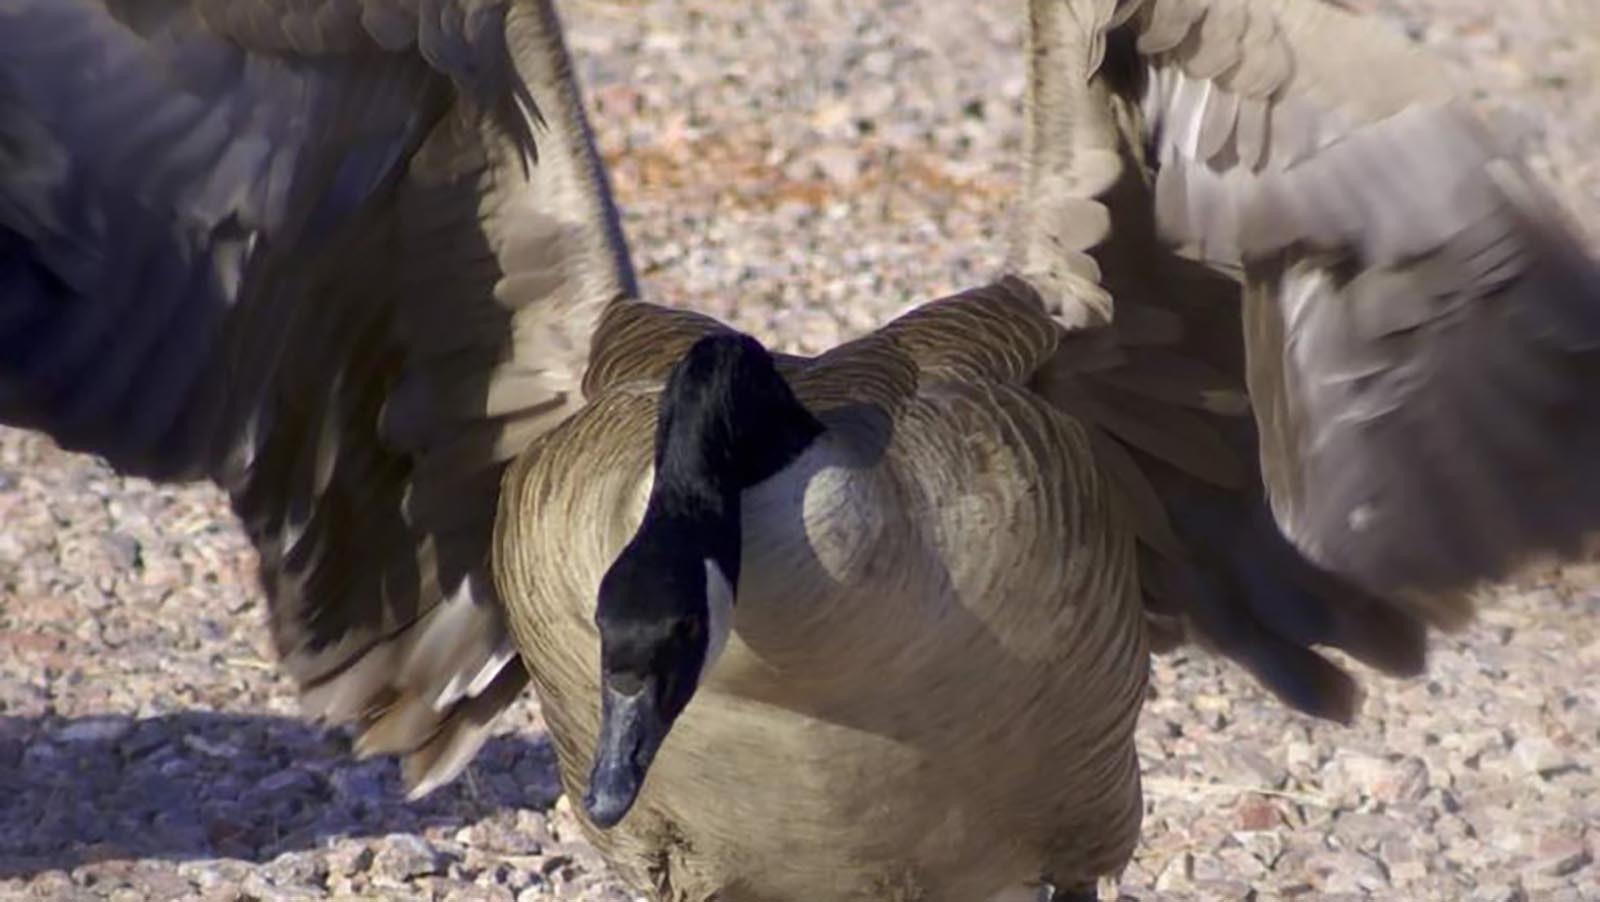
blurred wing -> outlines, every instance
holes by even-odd
[[[69,447],[101,453],[122,469],[158,477],[211,476],[228,490],[260,552],[275,644],[314,713],[360,723],[362,751],[406,753],[406,782],[419,795],[457,774],[526,681],[484,570],[502,464],[577,407],[592,329],[607,306],[634,293],[632,274],[553,11],[543,2],[450,0],[23,0],[0,6],[0,406],[5,420],[47,431]]]
[[[1027,182],[1010,267],[1038,286],[1061,321],[1089,328],[1070,337],[1042,380],[1056,399],[1119,440],[1106,446],[1147,536],[1146,592],[1154,623],[1169,614],[1191,625],[1302,709],[1348,717],[1355,687],[1308,646],[1336,644],[1385,669],[1406,673],[1421,664],[1422,633],[1412,614],[1449,626],[1469,614],[1465,591],[1536,554],[1571,551],[1600,514],[1600,484],[1591,468],[1600,439],[1600,401],[1590,389],[1600,375],[1600,290],[1595,267],[1530,182],[1461,105],[1438,68],[1399,38],[1330,4],[1301,0],[1033,0]],[[1263,488],[1243,464],[1259,456]]]
[[[1452,93],[1445,77],[1398,35],[1326,3],[1143,2],[1121,38],[1142,60],[1144,138],[1154,145],[1155,209],[1162,235],[1200,259],[1245,267],[1245,332],[1263,467],[1274,514],[1287,535],[1311,558],[1375,591],[1407,593],[1443,624],[1467,615],[1459,591],[1481,580],[1505,577],[1531,554],[1571,554],[1600,516],[1600,271],[1520,164],[1508,156]]]

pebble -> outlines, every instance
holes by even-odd
[[[1565,877],[1591,864],[1593,860],[1593,855],[1583,836],[1569,833],[1559,833],[1541,837],[1535,849],[1534,868],[1538,873],[1553,877]]]
[[[1548,779],[1571,765],[1571,760],[1567,753],[1547,737],[1538,736],[1518,739],[1512,749],[1513,757],[1527,772],[1544,779]]]
[[[53,734],[54,741],[70,745],[92,743],[104,745],[114,743],[133,730],[134,719],[124,716],[111,716],[82,718],[66,725]]]

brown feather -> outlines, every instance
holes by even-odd
[[[1413,620],[1449,628],[1470,617],[1475,588],[1541,556],[1573,554],[1600,523],[1600,319],[1600,270],[1531,179],[1469,111],[1439,64],[1379,23],[1316,0],[1143,0],[1086,21],[1087,3],[1035,0],[1030,5],[1029,178],[1010,268],[1037,286],[1063,323],[1115,324],[1124,310],[1160,307],[1184,322],[1166,345],[1100,345],[1097,362],[1061,373],[1052,396],[1127,445],[1140,463],[1132,475],[1152,480],[1187,554],[1163,553],[1160,595],[1180,598],[1202,637],[1307,710],[1348,715],[1354,686],[1329,663],[1304,657],[1312,643],[1340,646],[1378,667],[1404,672],[1418,662],[1423,638]],[[1172,377],[1185,357],[1208,360],[1216,375],[1195,382],[1224,398],[1249,397],[1254,424],[1215,416],[1235,409],[1201,404]],[[1226,459],[1258,462],[1260,475],[1223,494],[1203,487]],[[1094,191],[1073,170],[1086,144],[1095,150]],[[1064,270],[1094,281],[1102,296],[1053,275]],[[1103,206],[1083,223],[1061,221],[1061,212]],[[1286,537],[1295,553],[1249,555]],[[1104,163],[1111,148],[1123,171],[1108,180]],[[1217,278],[1196,280],[1190,260],[1210,266]]]
[[[633,276],[550,4],[507,0],[171,0],[21,0],[0,8],[0,143],[28,128],[28,167],[0,173],[0,229],[17,232],[73,295],[6,300],[72,310],[42,336],[41,353],[0,372],[7,395],[21,400],[3,415],[146,476],[211,476],[225,487],[259,551],[274,644],[312,712],[361,725],[360,747],[405,753],[408,786],[429,789],[454,776],[525,681],[484,570],[500,467],[579,405],[591,334],[606,308],[633,295]],[[121,361],[95,348],[112,334],[149,336],[164,352]],[[143,294],[127,291],[132,269],[145,273]]]

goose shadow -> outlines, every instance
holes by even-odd
[[[262,863],[286,852],[315,848],[333,838],[374,836],[470,825],[507,809],[548,809],[561,794],[552,751],[545,736],[502,735],[489,740],[464,776],[415,803],[406,801],[396,759],[386,756],[363,761],[351,754],[348,733],[291,717],[187,711],[155,717],[0,717],[0,880],[117,859],[183,860],[224,857]]]

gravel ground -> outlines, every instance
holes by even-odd
[[[289,684],[274,671],[249,549],[215,490],[155,487],[21,433],[0,433],[0,898],[289,899],[343,894],[454,899],[629,899],[582,840],[558,787],[535,703],[530,697],[464,779],[416,805],[403,803],[393,761],[352,761],[346,735],[300,721]],[[563,5],[649,294],[708,310],[789,348],[818,349],[866,329],[913,303],[985,278],[994,268],[1020,140],[1020,0],[979,8],[959,0],[859,4],[847,2],[568,2]],[[1361,724],[1344,730],[1284,712],[1234,670],[1196,652],[1160,658],[1140,738],[1150,797],[1144,845],[1122,881],[1124,899],[1373,898],[1505,900],[1600,899],[1600,783],[1592,753],[1600,743],[1600,592],[1600,569],[1557,572],[1505,592],[1471,631],[1438,641],[1428,680],[1374,680]],[[1600,73],[1600,18],[1588,0],[1526,0],[1514,20],[1486,0],[1364,0],[1456,62],[1488,113],[1515,138],[1593,237],[1600,236],[1600,105],[1589,87]]]

